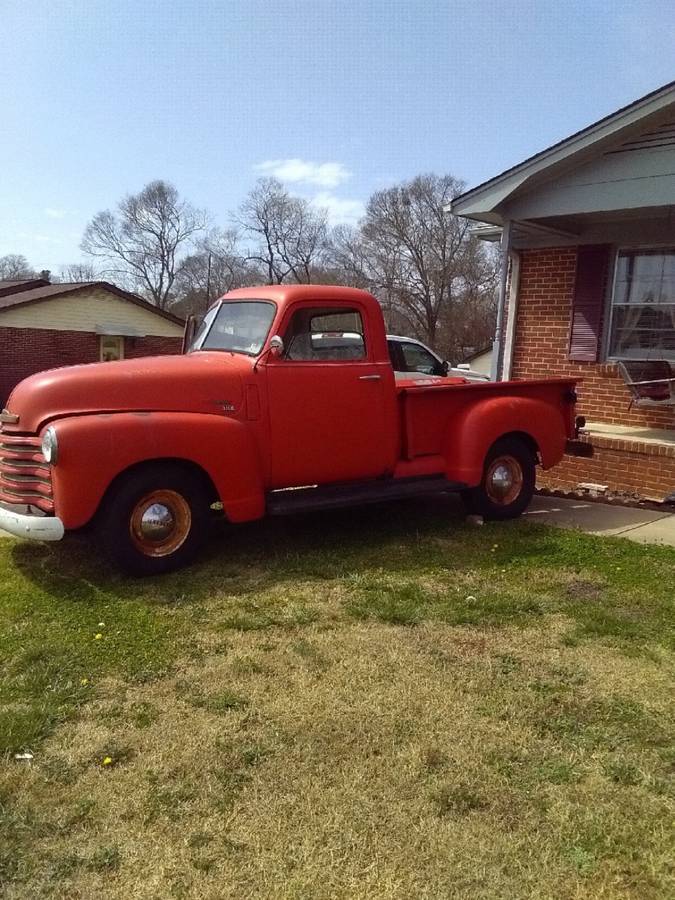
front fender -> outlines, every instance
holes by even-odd
[[[228,517],[233,521],[244,521],[261,517],[265,509],[263,477],[258,448],[248,424],[216,415],[183,413],[111,413],[60,419],[55,425],[59,446],[59,459],[51,471],[56,511],[67,530],[81,527],[93,517],[108,487],[114,478],[129,467],[147,460],[180,459],[196,464],[211,478]]]
[[[481,481],[485,458],[491,446],[503,436],[517,432],[529,436],[537,446],[543,468],[550,468],[561,460],[564,454],[567,437],[566,417],[561,407],[540,399],[524,397],[492,397],[471,406],[452,420],[445,442],[444,455],[447,462],[447,476],[450,480],[463,482],[471,486],[478,485]]]

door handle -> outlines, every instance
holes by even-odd
[[[381,380],[381,376],[377,374],[373,374],[371,375],[365,375],[359,376],[359,380],[366,381],[372,381]]]

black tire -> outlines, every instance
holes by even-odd
[[[183,567],[191,561],[203,544],[207,534],[210,515],[210,498],[206,485],[199,473],[168,463],[144,467],[130,472],[112,485],[99,516],[97,529],[99,538],[108,557],[115,566],[128,574],[139,576],[157,575]]]
[[[486,457],[481,483],[475,488],[463,492],[462,498],[468,512],[480,515],[487,520],[505,520],[519,517],[529,505],[535,490],[536,474],[536,457],[530,447],[523,441],[515,437],[499,439],[491,448]]]

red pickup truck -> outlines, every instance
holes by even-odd
[[[66,367],[31,376],[16,387],[0,417],[0,529],[27,538],[54,540],[91,523],[116,565],[134,574],[162,573],[187,563],[199,548],[217,503],[232,524],[267,515],[356,504],[433,492],[459,491],[470,508],[488,518],[505,519],[521,515],[532,497],[537,462],[547,469],[560,461],[575,430],[575,381],[568,379],[472,384],[460,378],[396,382],[389,356],[381,308],[370,294],[351,288],[312,285],[259,287],[233,291],[214,304],[181,355]],[[351,341],[330,340],[348,332]]]

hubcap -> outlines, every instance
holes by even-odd
[[[175,520],[171,510],[168,506],[160,503],[154,503],[143,512],[140,522],[140,529],[143,539],[153,542],[158,542],[166,540],[175,526]]]
[[[191,513],[189,505],[181,495],[171,490],[158,490],[150,493],[137,502],[130,519],[130,534],[135,547],[146,556],[160,557],[169,555],[179,549],[187,538],[191,525]]]
[[[485,484],[486,492],[491,501],[500,505],[508,505],[514,502],[520,494],[523,484],[523,474],[521,466],[517,459],[511,456],[501,456],[492,461],[486,474]]]

